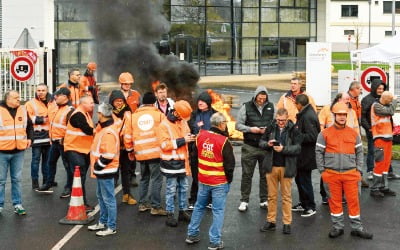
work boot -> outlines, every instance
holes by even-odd
[[[396,192],[388,188],[384,189],[379,189],[379,192],[383,193],[385,197],[386,195],[389,196],[396,196]]]
[[[181,221],[190,222],[191,218],[191,215],[185,210],[180,210],[179,213],[178,220]]]
[[[178,223],[174,216],[174,213],[172,213],[168,212],[167,215],[166,225],[170,227],[177,227]]]
[[[384,197],[384,193],[380,192],[382,191],[376,190],[371,190],[370,192],[370,196],[374,197],[375,198],[382,198]]]
[[[124,194],[122,200],[123,203],[127,203],[129,205],[133,205],[137,204],[137,201],[129,194]]]
[[[329,237],[332,238],[336,238],[344,234],[344,230],[342,229],[332,228],[330,232],[329,233]]]
[[[382,176],[379,176],[373,175],[373,177],[370,194],[372,197],[379,198],[383,198],[384,196],[384,194],[383,193],[379,191],[379,189],[384,187],[384,180]]]
[[[369,233],[364,230],[352,230],[351,233],[352,236],[361,237],[359,238],[367,239],[371,239],[373,238],[373,234],[371,233]]]
[[[34,190],[39,188],[39,183],[37,179],[32,179],[32,189],[34,189]]]

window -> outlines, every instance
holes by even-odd
[[[354,30],[344,30],[344,35],[350,35],[354,36],[355,32]]]
[[[385,31],[385,36],[392,36],[392,31]],[[395,32],[395,36],[397,34],[396,30]]]
[[[342,5],[341,12],[341,16],[344,17],[358,17],[358,5]]]
[[[383,4],[383,13],[386,14],[391,14],[392,12],[392,1],[384,1]],[[395,6],[395,12],[396,14],[400,14],[400,1],[396,1]]]

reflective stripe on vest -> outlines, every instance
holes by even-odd
[[[69,151],[69,150],[78,152],[86,154],[90,152],[90,150],[93,140],[93,135],[88,135],[83,132],[80,128],[76,128],[71,125],[69,121],[67,125],[66,135],[64,139],[64,151]],[[84,115],[89,126],[93,128],[93,122],[90,116],[79,107],[72,113],[71,117],[75,114],[79,112],[80,112]]]
[[[27,136],[26,131],[28,119],[27,111],[23,105],[22,105],[17,108],[16,114],[14,119],[8,110],[4,107],[0,107],[0,150],[12,150],[16,149],[21,150],[25,150],[27,147]]]
[[[115,153],[106,152],[100,153],[101,149],[101,143],[103,142],[103,138],[105,134],[110,133],[115,137],[115,143],[114,148],[117,149],[116,152],[119,152],[119,142],[119,137],[116,130],[118,130],[118,125],[114,124],[101,130],[96,136],[93,143],[91,150],[91,165],[94,165],[96,161],[101,165],[103,165],[99,163],[99,158],[102,157],[113,160],[101,170],[97,170],[93,168],[93,174],[100,175],[116,173],[118,171],[119,161],[119,153]]]
[[[173,139],[171,140],[174,146],[174,148],[171,152],[171,154],[169,154],[161,153],[161,159],[166,160],[173,160],[171,159],[178,160],[184,160],[185,158],[184,154],[177,154],[177,151],[174,149],[177,149],[177,144],[175,139]],[[161,123],[164,124],[168,131],[170,138],[174,138],[170,125],[169,125],[165,120]],[[161,143],[161,148],[165,147],[165,143]]]
[[[46,109],[45,115],[41,114],[40,115],[38,104],[39,101],[35,98],[36,99],[33,99],[28,103],[32,104],[32,107],[35,114],[36,115],[32,117],[32,121],[36,122],[36,117],[41,116],[48,116],[48,112],[47,107],[45,107]],[[33,124],[34,128],[34,131],[49,130],[49,128],[48,123],[46,124]],[[37,141],[38,140],[35,140],[35,144]],[[43,104],[44,106],[44,103]]]
[[[380,138],[385,138],[389,139],[393,137],[392,125],[391,121],[391,117],[390,115],[386,116],[377,116],[374,110],[374,106],[377,103],[373,103],[371,107],[371,130],[373,135],[373,139]]]

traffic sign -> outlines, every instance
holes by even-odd
[[[34,71],[34,66],[32,62],[29,58],[25,57],[17,57],[12,61],[10,70],[12,75],[16,80],[21,81],[25,81],[29,80],[32,76]]]
[[[387,77],[386,72],[382,69],[378,67],[374,66],[366,68],[361,75],[361,81],[360,81],[363,88],[368,92],[371,92],[370,85],[372,82],[371,78],[379,78],[381,79],[383,83],[387,84]]]

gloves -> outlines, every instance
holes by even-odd
[[[94,169],[98,171],[102,170],[104,168],[100,166],[97,161],[96,161],[94,165]]]

